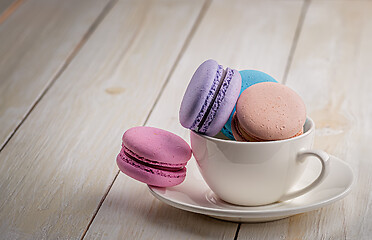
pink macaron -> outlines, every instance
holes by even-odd
[[[133,127],[125,132],[122,139],[122,148],[117,158],[117,165],[122,172],[137,180],[153,186],[166,187],[177,185],[183,182],[186,176],[186,165],[192,154],[191,148],[183,139],[176,135],[167,131],[161,129],[150,127]]]
[[[232,120],[232,131],[236,140],[241,141],[273,141],[287,139],[303,134],[303,127],[306,120],[306,110],[305,105],[300,96],[290,88],[282,84],[271,82],[262,82],[254,85],[248,88],[242,93],[237,102],[236,111]]]

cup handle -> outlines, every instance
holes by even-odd
[[[320,161],[322,165],[322,169],[319,175],[312,183],[305,187],[301,189],[288,193],[281,197],[279,201],[284,201],[295,198],[304,194],[308,192],[313,189],[321,183],[329,173],[329,163],[330,159],[329,155],[325,152],[321,150],[302,150],[297,153],[297,161],[302,162],[304,162],[306,157],[309,156],[313,156],[317,157]]]

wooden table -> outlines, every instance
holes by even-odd
[[[167,0],[151,1],[139,0],[0,0],[0,235],[0,239],[371,239],[372,235],[372,148],[370,144],[372,137],[372,1],[363,0],[347,1],[341,0],[317,1],[287,0],[273,1]],[[154,198],[145,186],[120,173],[114,160],[120,149],[122,133],[128,128],[139,125],[147,125],[167,129],[188,140],[188,131],[181,127],[178,120],[180,102],[191,75],[199,64],[209,58],[217,59],[221,64],[239,69],[257,69],[268,73],[281,82],[296,90],[304,99],[310,116],[317,124],[316,148],[325,150],[349,163],[354,169],[356,183],[351,194],[344,199],[321,209],[278,221],[259,224],[241,224],[217,220],[171,207]]]

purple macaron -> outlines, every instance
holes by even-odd
[[[117,165],[122,172],[137,180],[153,186],[164,187],[170,187],[181,183],[184,181],[186,174],[186,165],[192,154],[190,146],[180,137],[167,131],[161,129],[150,127],[133,127],[125,132],[122,139],[122,148],[117,158]]]
[[[225,69],[214,60],[210,59],[202,63],[195,72],[187,88],[182,101],[179,114],[179,117],[181,125],[196,132],[202,133],[211,136],[216,135],[223,127],[227,121],[238,99],[241,87],[241,78],[240,74],[237,70],[228,68]]]

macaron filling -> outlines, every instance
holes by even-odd
[[[162,163],[144,158],[138,155],[125,146],[123,146],[121,153],[127,158],[132,160],[140,164],[148,167],[157,169],[162,170],[174,172],[182,170],[185,166],[187,164],[183,163],[173,164]]]
[[[233,70],[227,67],[222,76],[221,79],[223,79],[220,83],[220,85],[217,93],[214,99],[208,112],[207,111],[207,116],[202,125],[201,123],[200,129],[203,133],[207,131],[213,120],[214,120],[224,98],[227,90],[230,85],[230,83],[234,74]]]
[[[190,129],[202,133],[206,133],[213,120],[214,120],[218,110],[225,96],[227,90],[229,86],[234,73],[232,69],[228,68],[224,70],[222,65],[219,65],[212,86],[206,99],[197,117],[192,125]]]
[[[175,172],[162,170],[146,166],[141,163],[139,163],[130,158],[129,158],[122,152],[121,151],[117,157],[117,163],[119,167],[120,170],[133,178],[151,185],[151,182],[146,182],[148,181],[143,179],[142,180],[143,176],[135,174],[133,174],[133,169],[140,169],[141,171],[160,176],[163,178],[173,179],[177,179],[184,178],[186,175],[186,168],[182,168],[181,170]],[[119,162],[121,161],[122,163]]]
[[[198,130],[200,129],[200,126],[202,126],[207,116],[209,107],[211,106],[213,102],[212,102],[216,95],[217,95],[219,88],[221,84],[220,80],[224,71],[223,66],[218,64],[218,68],[211,87],[198,115],[193,123],[190,128],[193,131],[204,133]],[[203,117],[206,116],[205,118]]]

